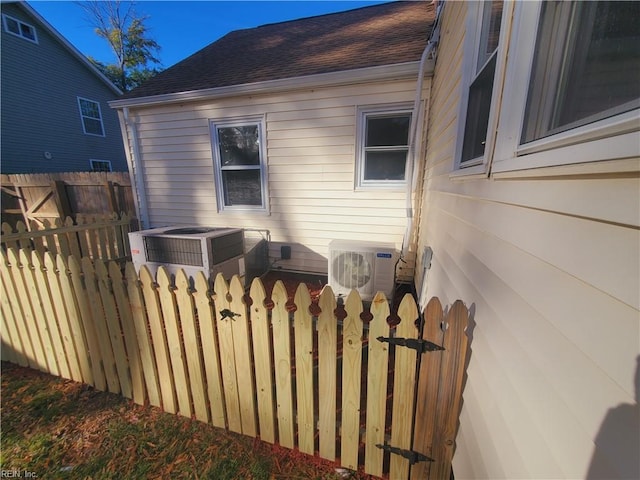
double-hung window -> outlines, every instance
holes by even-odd
[[[358,121],[358,152],[356,166],[356,187],[387,187],[396,188],[406,186],[408,163],[409,139],[409,131],[411,123],[411,109],[405,106],[397,107],[388,107],[364,108],[359,110]]]
[[[504,96],[510,104],[503,102],[494,167],[494,172],[574,164],[586,164],[594,161],[629,158],[638,154],[640,99],[640,1],[573,1],[557,2],[547,1],[538,3],[522,2],[516,6],[514,36],[509,54],[511,60],[506,75]]]
[[[498,52],[503,12],[503,1],[498,1],[472,2],[468,22],[466,48],[467,52],[473,52],[474,56],[467,61],[466,84],[460,119],[464,118],[464,123],[460,123],[456,161],[457,169],[468,169],[475,166],[472,172],[467,170],[463,173],[479,173],[485,170],[492,138],[493,124],[492,115],[494,103],[494,87],[498,62]]]
[[[34,43],[38,43],[36,31],[34,27],[13,17],[3,14],[2,17],[4,29],[7,33],[24,39]]]
[[[99,103],[82,97],[78,97],[78,104],[82,122],[83,132],[88,135],[104,136],[104,130],[100,107]]]
[[[210,124],[215,168],[216,189],[219,211],[247,210],[262,211],[268,211],[268,199],[266,161],[264,139],[264,122],[263,117],[231,120],[212,120]]]

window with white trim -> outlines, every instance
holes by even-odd
[[[111,162],[107,160],[100,160],[90,159],[91,171],[94,172],[111,172],[112,170]]]
[[[637,1],[625,2],[580,2],[544,2],[541,10],[521,143],[526,143],[640,107],[640,5]]]
[[[36,30],[33,26],[15,18],[5,14],[3,14],[2,17],[4,29],[7,33],[24,39],[34,43],[38,43],[37,37]]]
[[[367,187],[405,187],[406,183],[408,165],[409,137],[409,131],[411,123],[411,109],[404,106],[365,108],[359,109],[357,142],[358,150],[356,165],[356,187]]]
[[[266,159],[264,140],[264,118],[258,117],[231,120],[212,120],[210,124],[215,170],[216,189],[219,211],[249,210],[260,211],[268,211],[268,197]]]
[[[502,103],[493,169],[495,173],[543,167],[578,164],[637,156],[640,136],[638,119],[640,110],[640,2],[596,1],[568,1],[564,2],[517,2],[514,14],[514,24],[505,79],[504,98],[510,100]]]
[[[460,118],[466,119],[460,125],[456,162],[457,170],[479,165],[485,165],[488,161],[486,148],[493,130],[490,127],[493,104],[500,35],[504,2],[500,1],[473,2],[470,7],[476,10],[471,12],[468,23],[466,49],[474,52],[474,57],[469,59],[468,63],[466,95],[461,106],[461,113]]]
[[[104,130],[100,107],[99,103],[79,96],[77,99],[82,122],[83,132],[88,135],[104,136]]]

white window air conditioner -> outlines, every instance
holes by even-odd
[[[142,265],[146,265],[152,275],[156,275],[159,266],[164,266],[170,274],[175,275],[179,269],[183,269],[188,277],[194,277],[201,270],[207,278],[214,278],[217,273],[222,273],[227,280],[235,274],[243,276],[245,272],[244,257],[244,236],[243,229],[193,226],[186,227],[165,227],[128,233],[133,263],[138,274]]]
[[[333,240],[329,245],[328,280],[336,295],[348,295],[352,289],[356,289],[364,301],[371,301],[377,292],[381,291],[386,295],[388,300],[392,299],[395,283],[395,267],[397,260],[397,252],[393,244],[356,241]]]

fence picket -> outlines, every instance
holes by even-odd
[[[143,265],[140,270],[140,279],[147,312],[153,347],[155,355],[163,409],[168,412],[172,413],[176,413],[177,409],[173,377],[170,364],[161,306],[156,284],[153,277],[146,266]]]
[[[46,271],[46,276],[48,280],[51,297],[55,311],[55,318],[57,321],[66,354],[66,360],[69,366],[71,377],[74,381],[81,382],[83,378],[78,358],[78,352],[74,340],[74,336],[72,332],[62,292],[60,281],[60,274],[52,254],[48,252],[44,256],[44,263]],[[40,255],[34,252],[34,257],[39,257]]]
[[[131,310],[131,315],[137,341],[143,372],[143,376],[150,404],[157,407],[161,406],[160,392],[160,388],[158,384],[158,373],[154,359],[152,345],[148,327],[146,312],[144,305],[144,301],[139,279],[132,263],[127,263],[125,270],[129,302]]]
[[[229,293],[231,297],[230,308],[236,314],[231,323],[232,327],[236,368],[236,377],[239,386],[243,386],[243,394],[239,396],[242,431],[244,435],[255,437],[257,433],[254,382],[252,370],[252,357],[247,308],[244,299],[244,288],[238,276],[234,275],[231,280],[229,288]]]
[[[0,360],[18,364],[16,354],[18,347],[14,347],[14,343],[12,339],[6,322],[6,318],[4,315],[4,305],[0,306],[0,310],[3,314],[0,318]]]
[[[116,362],[110,339],[109,327],[105,318],[105,310],[102,304],[99,283],[92,263],[89,258],[84,257],[81,262],[87,296],[93,320],[95,326],[96,338],[98,344],[103,367],[107,383],[108,390],[113,393],[120,393],[121,389]]]
[[[272,350],[271,345],[268,312],[265,306],[266,294],[263,284],[259,278],[255,278],[252,282],[250,289],[250,297],[253,302],[251,306],[251,321],[254,357],[260,439],[270,443],[275,443],[275,409],[273,395],[272,368]]]
[[[311,300],[308,288],[305,283],[299,283],[294,298],[294,302],[297,308],[294,314],[295,356],[295,376],[297,404],[298,448],[304,453],[313,455],[315,450],[314,440],[315,434],[314,417],[313,344],[313,319],[310,312]]]
[[[76,258],[81,258],[82,256],[80,245],[78,239],[78,231],[67,231],[66,236],[68,243],[69,247],[70,255]],[[64,228],[69,229],[74,226],[73,218],[67,217],[63,224]]]
[[[121,270],[118,264],[113,261],[109,263],[108,270],[109,278],[111,282],[113,296],[115,300],[118,313],[128,361],[133,401],[139,404],[144,404],[145,396],[142,363],[135,330],[133,323],[131,307],[125,291],[125,287]]]
[[[175,296],[173,290],[174,288],[171,282],[170,276],[165,267],[159,267],[157,274],[157,279],[159,295],[163,314],[169,357],[171,364],[176,393],[178,404],[178,413],[186,417],[191,417],[191,404],[189,387],[186,369],[185,354],[180,334],[181,327],[180,327]]]
[[[2,256],[2,262],[0,262],[0,270],[7,293],[21,341],[25,358],[31,368],[39,368],[39,362],[36,353],[36,348],[37,344],[32,340],[27,324],[27,314],[25,311],[29,304],[25,305],[19,300],[27,297],[21,297],[18,288],[18,283],[17,278],[18,273],[16,264],[17,260],[17,255],[15,249],[10,248],[6,256],[4,251],[0,248],[0,253]]]
[[[279,280],[274,285],[271,297],[274,305],[272,312],[272,329],[274,353],[274,366],[276,394],[276,407],[278,422],[278,435],[280,445],[289,448],[294,448],[294,434],[293,401],[291,375],[291,340],[289,314],[286,307],[288,297],[283,282]]]
[[[127,355],[123,340],[119,319],[113,294],[113,290],[112,283],[105,266],[102,261],[96,261],[94,269],[97,280],[98,288],[104,311],[104,317],[108,332],[108,338],[110,341],[120,386],[122,394],[127,398],[132,398],[133,394],[130,375],[127,360]]]
[[[68,266],[62,256],[57,256],[56,261],[56,265],[60,287],[61,297],[66,311],[70,329],[77,355],[78,363],[84,383],[92,385],[94,384],[93,372],[91,366],[88,347],[83,330],[79,309],[73,291],[73,287]]]
[[[337,349],[337,322],[334,312],[337,306],[335,296],[331,287],[327,285],[323,289],[320,295],[318,304],[321,311],[318,317],[318,354],[319,360],[318,387],[322,395],[319,400],[319,419],[318,423],[319,437],[319,452],[320,456],[331,461],[335,460],[336,444],[336,387]]]
[[[434,461],[430,473],[432,479],[449,478],[451,470],[451,463],[455,447],[455,439],[462,396],[462,389],[466,358],[468,347],[468,338],[466,334],[469,318],[469,313],[462,301],[458,300],[453,304],[446,317],[445,322],[447,327],[444,334],[442,360],[439,378],[438,398],[436,406],[436,426],[433,444],[433,451]]]
[[[32,240],[34,249],[44,255],[46,249],[42,237],[33,237]],[[40,230],[40,224],[34,220],[29,220],[29,230],[32,232]]]
[[[5,244],[7,248],[11,248],[18,249],[19,247],[17,240],[10,239],[8,240],[6,239],[8,235],[14,234],[14,230],[12,226],[5,222],[3,222],[1,226],[2,240]]]
[[[439,374],[442,357],[442,351],[436,351],[423,354],[420,366],[418,387],[418,401],[416,407],[416,418],[414,436],[413,450],[432,458],[433,438],[435,426],[435,413],[437,405]],[[442,327],[443,315],[442,306],[438,298],[434,297],[428,303],[424,312],[424,324],[422,338],[438,345],[442,346],[444,334]],[[411,480],[428,478],[431,462],[419,462],[411,467]]]
[[[356,290],[352,290],[348,296],[345,305],[346,316],[343,322],[343,346],[342,379],[341,454],[341,465],[356,471],[358,467],[358,452],[360,436],[360,409],[363,323],[360,317],[363,307],[360,296]]]
[[[377,445],[383,444],[385,439],[385,421],[387,394],[388,368],[388,361],[389,353],[387,344],[377,340],[378,336],[388,338],[390,334],[390,328],[387,319],[390,313],[389,305],[383,293],[378,292],[372,302],[370,311],[372,318],[369,324],[367,362],[367,397],[366,420],[365,455],[365,472],[377,476],[382,476],[384,453]]]
[[[411,435],[413,420],[413,402],[407,399],[414,399],[417,351],[406,347],[396,347],[395,353],[392,423],[391,438],[391,446],[407,450],[411,449]],[[418,319],[418,312],[416,304],[410,294],[406,294],[398,307],[398,316],[402,319],[396,328],[395,337],[417,339],[419,333],[414,322]],[[392,454],[390,461],[390,478],[407,479],[409,472],[409,460],[399,455]]]
[[[89,351],[89,355],[94,383],[95,388],[102,391],[106,391],[108,387],[106,378],[105,367],[102,357],[96,324],[93,319],[93,310],[91,307],[84,275],[81,270],[81,266],[74,257],[69,257],[68,264],[76,301],[78,307],[83,328]]]
[[[209,283],[202,272],[198,272],[195,278],[195,287],[194,298],[197,312],[201,338],[203,359],[206,377],[207,393],[210,406],[211,422],[215,427],[225,428],[226,422],[225,406],[221,375],[217,334],[215,327],[215,318],[212,307],[213,303],[210,294]]]
[[[11,336],[11,345],[14,350],[15,361],[20,365],[24,367],[28,366],[29,362],[25,353],[26,351],[18,326],[23,324],[20,318],[16,318],[16,312],[19,312],[20,305],[17,303],[12,303],[12,298],[15,298],[15,292],[10,292],[9,288],[14,288],[9,286],[6,282],[4,271],[6,268],[6,258],[3,250],[0,260],[0,266],[2,270],[0,273],[0,283],[1,287],[0,294],[0,303],[2,307],[2,315],[5,322],[6,329],[3,328],[3,336],[6,331]]]
[[[191,295],[190,289],[189,279],[182,268],[176,275],[176,296],[181,322],[183,338],[188,370],[188,376],[190,384],[193,401],[194,412],[197,419],[204,422],[208,422],[208,408],[206,402],[206,398],[203,367],[201,356],[201,346],[198,340],[198,334],[193,299]]]
[[[242,434],[242,428],[239,398],[239,390],[237,382],[232,327],[233,316],[230,304],[230,297],[227,283],[222,274],[220,273],[215,277],[214,288],[214,303],[216,314],[216,322],[219,344],[221,369],[223,384],[228,425],[229,430]]]
[[[44,323],[46,317],[43,311],[38,292],[33,276],[34,272],[33,267],[29,258],[30,250],[21,249],[18,255],[19,257],[13,265],[18,266],[18,280],[16,284],[20,297],[26,300],[25,310],[28,328],[34,343],[36,349],[41,348],[41,356],[39,363],[41,370],[55,375],[60,374],[48,329]]]

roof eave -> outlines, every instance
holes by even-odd
[[[108,102],[110,107],[116,109],[128,107],[147,106],[172,103],[200,101],[204,100],[250,94],[269,93],[305,88],[312,88],[397,79],[410,78],[419,74],[419,62],[402,63],[320,74],[250,83],[190,91],[125,99],[119,99]],[[424,75],[432,75],[435,61],[431,60],[427,62]]]

